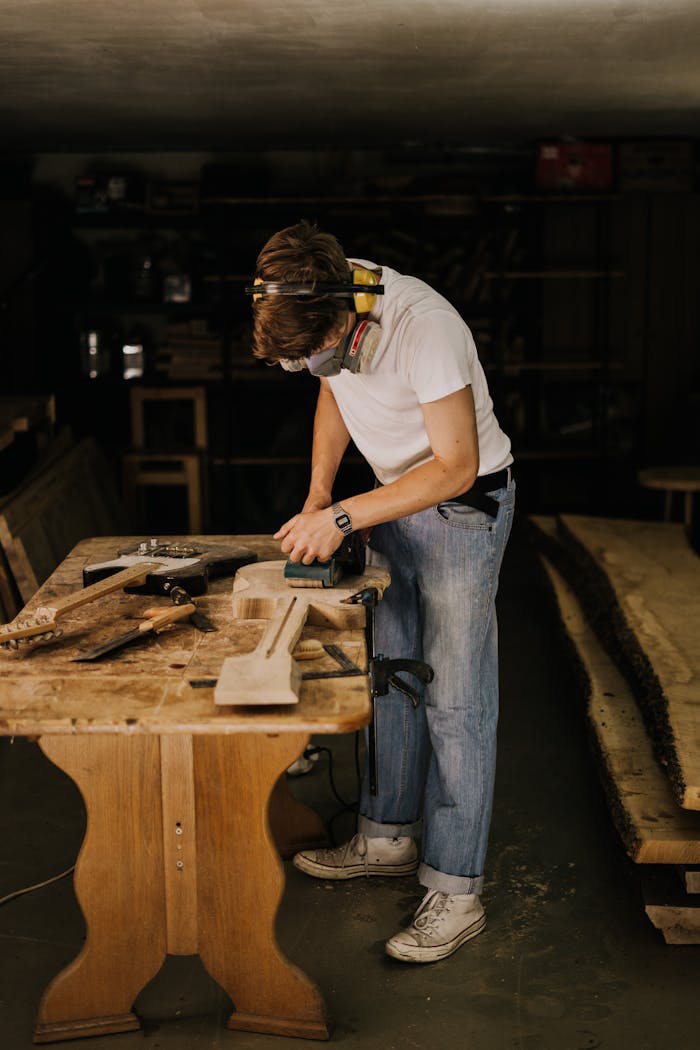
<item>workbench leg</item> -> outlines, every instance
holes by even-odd
[[[140,1028],[131,1006],[141,990],[161,968],[166,955],[166,922],[163,886],[163,845],[159,741],[157,736],[86,735],[42,737],[40,746],[49,759],[72,778],[81,791],[87,810],[87,832],[75,867],[74,886],[87,926],[86,943],[77,957],[49,984],[41,1003],[33,1041],[41,1043],[126,1031]]]
[[[232,999],[236,1008],[228,1021],[228,1028],[314,1039],[328,1039],[330,1031],[321,994],[313,982],[283,956],[275,938],[274,923],[284,885],[283,869],[273,842],[268,819],[268,804],[278,778],[309,742],[306,734],[288,733],[273,735],[247,733],[194,737],[194,762],[197,836],[199,953],[205,967]]]

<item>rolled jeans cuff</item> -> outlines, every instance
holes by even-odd
[[[450,894],[481,894],[483,890],[484,876],[455,876],[443,873],[422,862],[418,870],[418,881],[427,888]]]
[[[409,837],[415,839],[419,837],[422,824],[421,820],[408,824],[380,823],[372,820],[361,813],[358,818],[357,827],[358,832],[365,835],[369,838],[382,838]]]

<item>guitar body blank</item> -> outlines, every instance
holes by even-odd
[[[261,705],[298,703],[302,675],[291,654],[304,627],[309,626],[350,630],[365,628],[366,608],[360,604],[343,604],[345,599],[365,587],[375,586],[381,594],[389,582],[389,575],[382,570],[344,578],[339,586],[332,588],[293,588],[284,578],[284,562],[275,561],[246,566],[238,571],[233,584],[233,614],[235,619],[265,619],[269,621],[262,638],[253,652],[229,657],[224,660],[214,695],[215,703],[219,705]]]

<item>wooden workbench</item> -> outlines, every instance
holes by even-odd
[[[275,842],[295,847],[320,836],[320,822],[285,790],[283,772],[304,750],[312,733],[343,733],[366,725],[371,714],[366,676],[304,682],[299,703],[282,707],[216,707],[212,689],[224,657],[254,649],[266,623],[231,620],[231,578],[210,581],[208,594],[196,601],[220,630],[203,634],[188,623],[176,624],[149,642],[140,643],[92,664],[70,662],[80,652],[128,629],[147,607],[169,603],[166,598],[116,592],[61,618],[64,636],[49,644],[0,653],[0,734],[40,737],[41,750],[76,782],[87,807],[87,831],[75,871],[75,889],[87,923],[87,942],[77,958],[51,982],[41,1001],[34,1039],[39,1043],[138,1029],[132,1005],[140,991],[158,973],[167,954],[196,954],[235,1003],[228,1027],[324,1040],[330,1034],[323,1001],[316,984],[282,955],[274,935],[274,920],[285,882]],[[106,560],[141,537],[104,537],[81,541],[20,614],[80,588],[83,565]],[[244,544],[263,560],[281,557],[278,544],[265,537],[187,537],[196,545]],[[359,625],[342,632],[308,627],[305,633],[341,644],[354,661],[364,666],[363,630]]]

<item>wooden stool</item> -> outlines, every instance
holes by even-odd
[[[200,452],[179,454],[171,453],[161,454],[145,452],[127,452],[122,456],[123,470],[123,485],[124,497],[133,520],[138,523],[142,516],[139,499],[139,490],[147,487],[168,486],[184,486],[186,490],[188,517],[188,533],[197,534],[204,532],[202,501],[203,485]]]
[[[691,527],[693,507],[693,494],[700,491],[700,466],[671,466],[642,469],[638,473],[638,481],[643,487],[662,490],[665,494],[664,515],[664,521],[671,521],[673,496],[676,491],[684,494],[684,523],[689,531]]]
[[[123,455],[123,488],[125,500],[135,522],[148,532],[148,522],[144,520],[140,495],[145,488],[181,486],[185,487],[188,516],[187,530],[194,534],[203,532],[207,524],[205,472],[203,466],[207,448],[206,396],[204,387],[148,387],[134,386],[130,393],[132,450]],[[172,410],[167,418],[157,411],[167,403]]]
[[[203,452],[207,447],[206,395],[204,387],[158,387],[154,388],[135,386],[130,390],[131,420],[131,436],[132,444],[135,449],[151,449],[155,451],[167,451],[175,444],[182,448],[186,446]],[[154,418],[157,408],[168,402],[175,410],[179,401],[191,415],[184,423],[183,429],[187,431],[184,440],[179,440],[175,434],[154,435]]]

